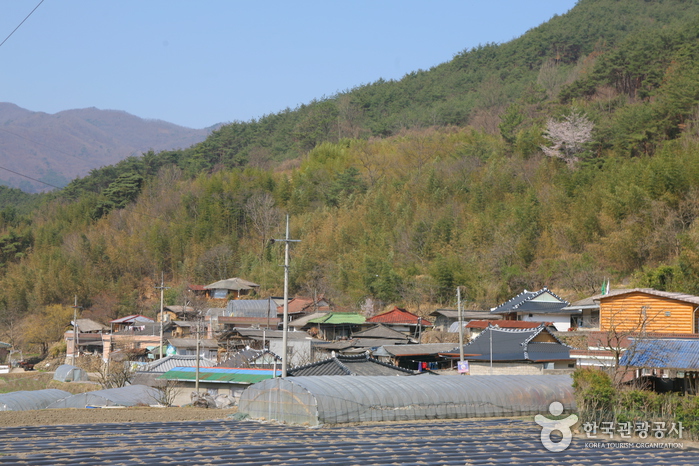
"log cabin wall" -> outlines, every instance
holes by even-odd
[[[619,331],[642,331],[658,333],[675,333],[682,334],[697,333],[693,321],[693,316],[696,305],[690,303],[639,292],[634,292],[621,295],[604,297],[600,298],[600,331],[606,331],[614,327]]]

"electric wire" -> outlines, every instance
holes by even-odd
[[[45,0],[41,0],[37,6],[28,14],[12,32],[0,43],[1,47],[22,25],[38,8],[44,1]]]

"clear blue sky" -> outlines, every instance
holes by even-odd
[[[504,43],[574,7],[576,0],[444,0],[440,1],[390,0],[241,1],[231,0],[46,0],[0,48],[0,99],[30,110],[54,113],[64,110],[89,107],[122,110],[143,118],[158,119],[193,128],[204,128],[219,122],[246,121],[380,79],[399,79],[411,71],[430,68],[451,59],[456,53],[485,43]],[[40,0],[5,0],[0,3],[0,43],[39,4]]]

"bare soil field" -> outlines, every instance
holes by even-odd
[[[223,419],[237,412],[237,408],[223,409],[212,409],[188,407],[158,408],[142,407],[127,408],[75,409],[52,409],[21,411],[0,411],[0,426],[6,427],[85,424],[112,423],[195,421]]]

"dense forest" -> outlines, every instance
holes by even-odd
[[[699,294],[699,70],[699,0],[581,0],[574,9],[505,44],[488,44],[456,54],[450,62],[409,74],[399,81],[379,81],[255,120],[225,125],[199,145],[180,151],[150,152],[98,170],[58,191],[37,196],[1,189],[0,234],[0,340],[39,345],[54,337],[36,319],[49,322],[77,296],[85,317],[103,321],[134,313],[153,316],[159,304],[155,287],[164,271],[168,304],[182,303],[185,286],[237,276],[260,283],[262,296],[280,295],[283,283],[283,248],[269,239],[283,237],[284,215],[290,214],[291,236],[302,241],[292,246],[291,292],[308,295],[322,293],[338,306],[357,310],[367,301],[402,306],[419,313],[438,306],[455,306],[455,286],[462,286],[469,308],[490,308],[524,290],[547,286],[571,301],[598,292],[603,280],[610,278],[614,286],[641,286]]]

